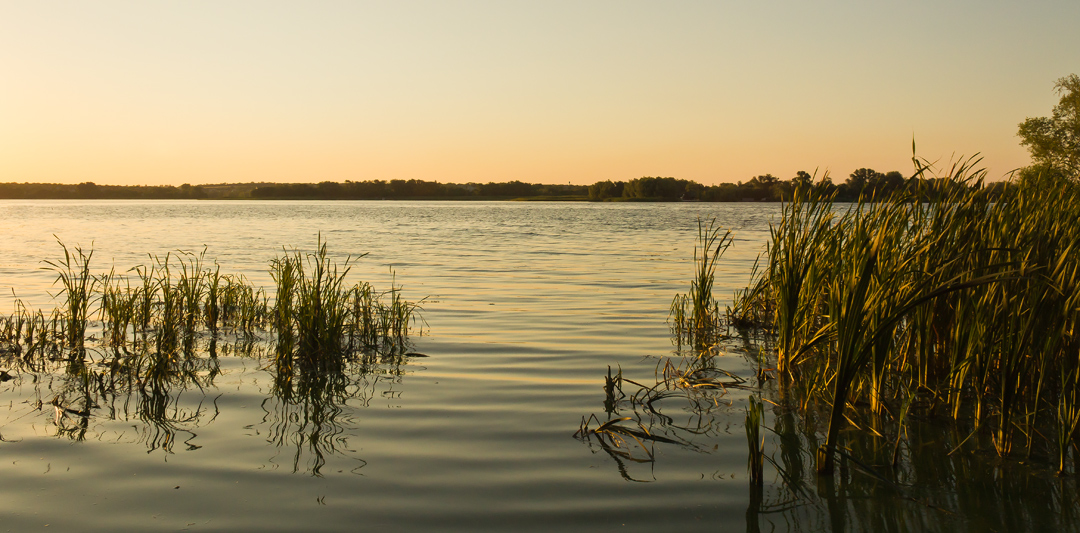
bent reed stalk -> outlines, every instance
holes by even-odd
[[[1074,471],[1080,457],[1080,334],[1080,186],[1077,181],[1034,176],[1008,183],[996,197],[982,186],[986,171],[977,169],[978,157],[958,162],[939,178],[927,162],[915,159],[916,173],[908,188],[884,197],[864,197],[850,206],[838,205],[820,189],[802,187],[783,207],[780,221],[773,229],[762,276],[738,294],[729,318],[734,325],[766,325],[775,332],[775,358],[783,395],[796,398],[802,410],[823,404],[829,413],[828,436],[818,452],[818,473],[831,474],[843,427],[857,426],[860,416],[902,424],[909,411],[940,414],[972,432],[988,434],[998,455],[1009,456],[1020,444],[1026,453],[1053,456],[1058,470],[1065,471],[1070,448]]]

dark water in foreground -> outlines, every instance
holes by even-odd
[[[192,379],[166,390],[105,392],[57,371],[20,374],[0,387],[0,530],[380,530],[576,530],[605,531],[1032,530],[1077,529],[1075,483],[1039,468],[980,455],[949,458],[951,435],[930,425],[912,424],[903,450],[904,466],[884,482],[849,464],[832,483],[819,483],[809,473],[814,435],[801,420],[768,407],[765,451],[785,473],[766,463],[764,498],[753,506],[748,484],[744,412],[748,390],[736,388],[662,400],[651,414],[634,411],[624,402],[616,416],[629,416],[670,440],[613,449],[573,438],[584,416],[606,420],[604,381],[610,367],[639,382],[655,382],[658,365],[678,360],[665,321],[672,296],[689,288],[698,218],[713,218],[736,231],[736,243],[725,256],[714,293],[723,299],[746,284],[754,258],[763,247],[776,205],[335,202],[0,202],[0,295],[16,294],[37,307],[49,307],[52,276],[39,262],[62,254],[53,236],[94,250],[94,270],[126,269],[173,250],[202,251],[229,273],[243,273],[257,285],[269,286],[266,266],[286,246],[312,250],[320,232],[339,259],[364,253],[352,275],[386,289],[394,275],[409,299],[429,297],[423,313],[428,325],[412,349],[430,356],[354,367],[334,394],[283,395],[258,355],[221,343],[215,363],[198,368]],[[733,341],[715,364],[753,383],[755,346]],[[892,447],[871,441],[852,456],[870,458]],[[74,412],[59,412],[48,401],[59,395]]]

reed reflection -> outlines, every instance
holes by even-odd
[[[583,417],[579,429],[574,436],[596,451],[594,445],[613,459],[620,474],[626,481],[653,481],[652,468],[656,458],[655,447],[657,443],[673,445],[704,452],[710,451],[700,443],[703,437],[718,437],[728,425],[723,415],[730,411],[731,403],[726,397],[729,389],[743,387],[745,379],[718,367],[716,352],[707,351],[694,354],[658,358],[652,382],[642,379],[633,380],[624,376],[621,369],[613,375],[610,366],[604,384],[604,420],[594,414]],[[648,475],[635,475],[630,472],[635,464],[649,466]]]
[[[188,450],[198,449],[195,429],[212,421],[217,415],[216,405],[207,406],[207,390],[214,388],[214,380],[221,373],[218,359],[213,349],[196,351],[197,342],[193,339],[184,343],[187,349],[169,352],[156,351],[152,342],[134,343],[135,352],[119,349],[97,352],[86,358],[72,358],[65,363],[57,385],[45,383],[53,397],[50,402],[55,414],[53,421],[58,436],[78,441],[85,440],[93,419],[104,421],[140,421],[143,425],[134,427],[137,439],[151,451],[173,452],[176,441],[182,437]]]
[[[259,425],[266,427],[267,442],[288,453],[293,473],[308,472],[314,476],[322,476],[322,470],[331,455],[350,456],[356,451],[349,442],[359,424],[355,409],[369,406],[372,398],[393,396],[408,371],[408,358],[421,355],[404,352],[404,345],[391,350],[380,352],[366,350],[330,358],[299,358],[295,360],[308,362],[298,364],[279,358],[267,368],[273,379],[272,394],[261,403],[264,415]],[[352,457],[358,464],[349,471],[357,474],[368,463],[360,458]]]

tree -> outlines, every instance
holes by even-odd
[[[868,179],[867,185],[875,196],[882,197],[904,186],[905,180],[902,174],[898,171],[891,171],[885,174],[877,173]]]
[[[597,182],[588,187],[589,201],[601,201],[608,198],[622,197],[623,192],[623,182],[614,182],[607,180],[608,181]]]
[[[1021,139],[1021,144],[1029,149],[1034,166],[1041,167],[1051,172],[1058,171],[1076,177],[1080,172],[1080,76],[1073,74],[1056,80],[1055,91],[1060,97],[1059,103],[1055,106],[1051,117],[1028,118],[1019,125],[1018,135]]]
[[[641,177],[625,183],[622,194],[623,198],[638,199],[654,199],[677,200],[685,193],[687,180],[678,180],[672,177]]]
[[[866,168],[861,168],[856,170],[851,174],[846,182],[853,193],[858,194],[867,186],[880,180],[884,175],[872,169]]]
[[[796,175],[791,181],[792,186],[796,188],[807,187],[812,185],[813,178],[808,172],[800,170]]]

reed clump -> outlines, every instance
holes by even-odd
[[[91,296],[95,286],[95,278],[91,275],[89,264],[94,252],[85,253],[81,247],[76,246],[71,250],[57,237],[57,242],[62,247],[64,254],[64,261],[56,261],[46,260],[47,269],[54,271],[57,275],[56,282],[60,283],[62,287],[61,294],[65,301],[65,329],[67,336],[67,342],[74,347],[82,346],[85,333]]]
[[[708,222],[698,220],[698,237],[694,252],[695,275],[689,293],[676,295],[671,303],[668,320],[673,334],[673,338],[680,347],[685,344],[695,349],[706,349],[715,344],[725,336],[721,333],[723,315],[720,311],[718,303],[712,293],[717,265],[723,254],[732,242],[732,232],[718,227],[714,218]]]
[[[1029,176],[993,191],[983,186],[985,175],[974,158],[959,162],[939,176],[932,166],[918,158],[911,188],[882,197],[864,197],[850,205],[836,204],[828,194],[808,187],[796,192],[773,228],[762,276],[736,297],[731,318],[737,326],[765,322],[775,335],[775,365],[784,393],[804,411],[823,405],[829,418],[826,440],[818,452],[818,472],[830,474],[843,429],[888,419],[899,425],[909,413],[939,414],[974,433],[989,435],[997,453],[1006,456],[1017,452],[1050,457],[1063,472],[1072,449],[1074,470],[1080,450],[1080,393],[1080,334],[1080,188],[1075,181]]]
[[[47,315],[30,309],[18,299],[12,314],[0,317],[0,356],[12,367],[32,370],[64,356],[74,364],[87,358],[108,361],[142,383],[160,382],[177,373],[189,372],[196,351],[208,341],[214,352],[220,337],[240,343],[271,343],[283,376],[291,376],[296,363],[309,370],[341,367],[344,360],[365,356],[396,354],[403,357],[410,334],[419,333],[421,303],[405,300],[400,286],[393,283],[387,292],[377,292],[369,283],[344,284],[352,262],[348,258],[340,268],[328,255],[326,245],[320,238],[316,253],[287,252],[269,264],[275,284],[273,300],[242,276],[221,274],[219,265],[207,266],[204,253],[171,252],[161,256],[150,255],[148,263],[119,274],[114,268],[102,275],[94,275],[91,264],[93,251],[61,244],[63,260],[45,260],[46,268],[56,273],[63,303]],[[100,338],[86,332],[92,322],[101,327]]]
[[[325,241],[320,241],[315,253],[287,252],[271,261],[271,274],[277,285],[276,297],[270,313],[277,336],[276,364],[287,374],[295,368],[320,370],[328,363],[336,365],[360,353],[403,353],[409,333],[419,320],[420,302],[410,302],[401,297],[401,289],[394,282],[386,293],[377,293],[369,283],[346,284],[346,277],[351,269],[351,256],[339,266],[329,258]]]

